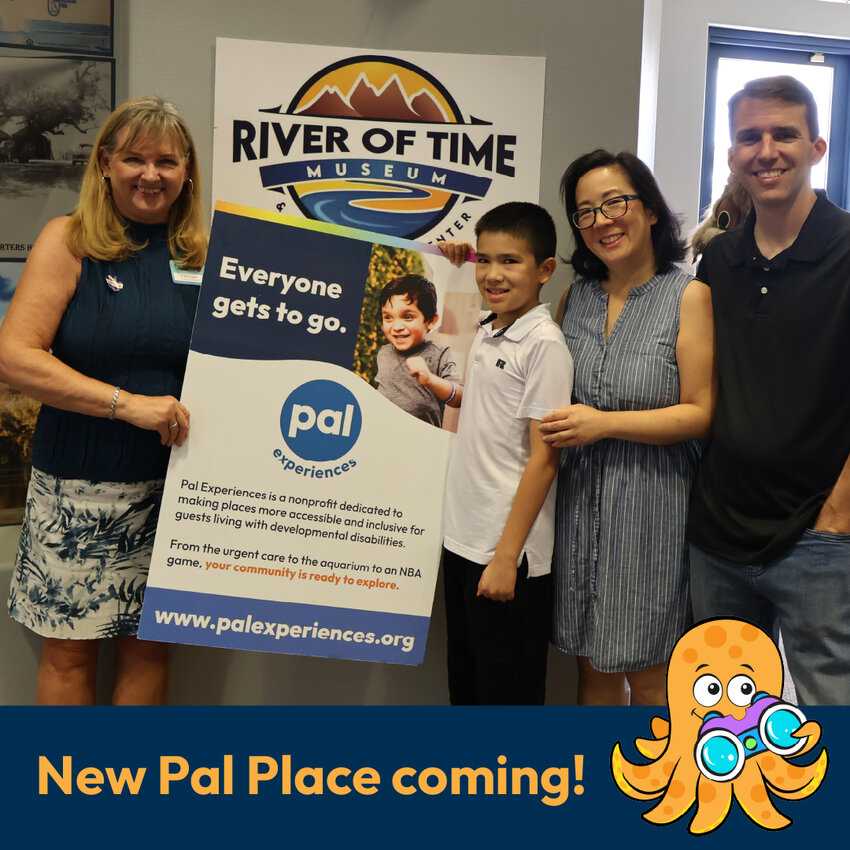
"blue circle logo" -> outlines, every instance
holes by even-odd
[[[362,414],[356,398],[351,391],[336,382],[328,380],[315,380],[301,385],[291,392],[285,401],[281,412],[280,425],[282,436],[289,449],[300,458],[312,461],[329,461],[338,459],[353,447],[359,437],[362,423]]]

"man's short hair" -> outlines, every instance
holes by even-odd
[[[729,114],[730,138],[734,145],[734,123],[737,110],[742,100],[746,98],[765,100],[774,99],[804,106],[810,138],[813,142],[819,135],[817,107],[813,94],[809,89],[795,78],[787,75],[779,75],[752,80],[746,83],[742,89],[734,94],[728,102]]]
[[[504,233],[523,240],[539,265],[556,254],[557,240],[555,225],[551,215],[541,206],[528,202],[507,202],[493,208],[481,216],[475,226],[475,234],[477,238],[484,232]]]
[[[396,295],[404,296],[409,303],[416,305],[422,314],[426,322],[430,322],[437,314],[437,295],[435,285],[421,274],[408,274],[396,277],[383,287],[379,295],[379,312]]]

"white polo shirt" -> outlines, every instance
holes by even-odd
[[[560,328],[551,318],[547,303],[529,311],[508,327],[493,331],[492,322],[482,323],[470,350],[459,424],[447,478],[444,514],[444,544],[447,549],[475,563],[489,564],[505,526],[522,473],[530,457],[529,420],[538,420],[553,410],[571,404],[573,363]],[[528,557],[528,576],[546,575],[550,570],[554,536],[555,488],[554,482],[530,532],[522,554]],[[482,320],[493,314],[482,313]]]

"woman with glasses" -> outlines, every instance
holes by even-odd
[[[635,155],[597,150],[573,161],[562,178],[561,193],[577,245],[570,261],[578,277],[562,299],[560,322],[575,363],[574,404],[550,413],[540,425],[548,443],[564,448],[558,480],[558,508],[553,572],[555,580],[554,643],[579,659],[579,704],[627,704],[653,704],[665,703],[666,663],[673,645],[690,623],[685,522],[689,493],[700,451],[699,439],[708,436],[715,395],[713,325],[709,288],[673,265],[684,258],[686,249],[676,220],[648,169]]]

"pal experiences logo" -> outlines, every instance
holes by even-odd
[[[308,478],[329,478],[345,473],[356,465],[356,460],[350,458],[330,466],[316,466],[316,462],[337,462],[351,451],[359,437],[362,425],[362,415],[356,396],[345,387],[331,380],[314,380],[296,387],[285,400],[280,415],[280,428],[287,450],[276,449],[273,456],[287,470]]]
[[[232,162],[257,161],[263,187],[287,197],[275,206],[284,212],[292,202],[306,218],[412,239],[441,226],[440,238],[452,238],[472,218],[468,212],[452,212],[457,203],[484,199],[496,175],[513,179],[516,136],[493,133],[492,122],[464,116],[446,87],[430,73],[407,61],[384,56],[355,56],[322,68],[301,86],[290,102],[259,109],[262,118],[233,120],[232,133]]]

